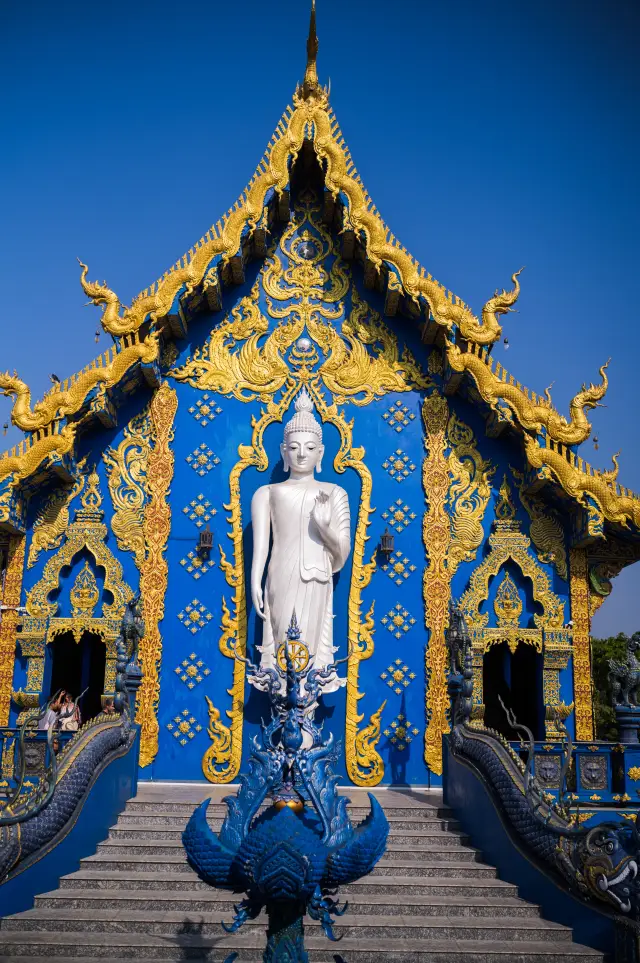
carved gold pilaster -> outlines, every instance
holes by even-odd
[[[447,444],[446,433],[449,414],[446,399],[437,394],[433,394],[424,400],[422,411],[425,433],[426,454],[423,464],[422,477],[427,506],[423,521],[423,539],[428,561],[423,577],[423,592],[425,608],[425,624],[430,633],[425,659],[427,693],[426,698],[427,727],[425,733],[425,745],[424,758],[430,770],[438,775],[442,774],[442,735],[451,729],[447,714],[446,668],[447,658],[445,631],[447,627],[450,596],[450,573],[447,567],[447,559],[450,543],[450,520],[446,506],[449,489],[448,461],[445,452]]]
[[[25,536],[12,536],[9,541],[8,558],[3,593],[1,601],[5,608],[0,615],[0,726],[8,726],[15,658],[17,626],[19,619],[17,609],[20,603],[25,555]]]
[[[174,457],[170,447],[173,436],[173,425],[178,404],[176,391],[164,383],[155,394],[150,404],[150,413],[155,433],[155,445],[148,458],[147,477],[149,500],[145,507],[143,526],[147,552],[141,567],[140,585],[146,633],[140,644],[140,655],[143,673],[143,681],[139,692],[136,720],[141,726],[140,765],[144,767],[152,762],[158,750],[158,732],[157,710],[160,691],[159,681],[162,641],[159,625],[163,618],[168,569],[165,553],[170,530],[171,510],[167,498],[174,471]]]
[[[586,548],[572,548],[570,552],[570,579],[571,617],[573,621],[573,657],[576,740],[592,740],[594,736],[593,714],[591,686],[590,627],[589,600],[588,557]]]

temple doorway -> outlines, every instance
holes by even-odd
[[[515,713],[516,720],[530,729],[536,739],[544,739],[544,707],[542,694],[543,668],[543,657],[533,646],[520,642],[513,654],[505,641],[491,646],[484,655],[483,668],[484,724],[489,728],[494,729],[511,741],[520,738],[509,725],[498,697]]]
[[[104,691],[106,656],[106,648],[104,642],[94,633],[84,632],[78,644],[70,631],[55,637],[50,644],[52,655],[52,669],[50,691],[50,697],[63,688],[76,699],[87,689],[79,705],[83,724],[101,712],[101,697]]]

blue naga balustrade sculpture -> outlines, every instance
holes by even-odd
[[[534,771],[535,742],[532,732],[517,721],[514,713],[500,700],[510,725],[529,751],[524,763],[501,735],[471,720],[473,697],[473,673],[471,641],[460,610],[453,606],[451,612],[451,625],[448,635],[452,669],[449,679],[449,692],[452,698],[453,727],[448,742],[453,758],[461,760],[481,775],[504,822],[529,860],[539,867],[557,886],[570,892],[586,904],[596,907],[615,922],[621,949],[616,958],[628,963],[640,963],[640,829],[635,818],[603,822],[590,826],[580,826],[571,811],[565,790],[573,752],[573,741],[559,716],[555,718],[556,725],[564,730],[564,761],[559,776],[559,799],[555,799],[541,787]]]
[[[237,907],[233,923],[223,928],[232,933],[266,907],[268,918],[267,945],[262,959],[267,963],[307,963],[303,923],[305,912],[321,923],[326,935],[334,940],[333,917],[342,915],[348,907],[333,899],[335,887],[358,879],[372,870],[385,850],[389,827],[380,803],[369,793],[371,812],[354,828],[347,812],[348,799],[337,794],[338,777],[332,772],[342,747],[330,734],[327,740],[313,720],[312,706],[321,698],[321,685],[336,672],[338,661],[320,670],[312,667],[294,615],[276,668],[261,669],[246,660],[252,681],[270,695],[272,719],[254,739],[246,773],[241,776],[238,797],[226,797],[228,812],[218,836],[207,825],[208,799],[193,812],[182,839],[189,863],[207,884],[248,894]],[[273,804],[257,814],[267,797]]]

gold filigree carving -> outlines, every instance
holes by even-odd
[[[1,599],[4,608],[0,622],[0,727],[8,727],[15,658],[17,629],[20,618],[17,610],[20,605],[25,555],[25,546],[26,538],[22,536],[11,536],[9,540],[7,564],[4,581],[4,587]]]
[[[96,606],[99,600],[100,594],[95,576],[86,559],[84,565],[79,572],[70,593],[70,599],[72,607],[72,615],[74,619],[91,619]]]
[[[143,681],[138,695],[136,720],[141,726],[140,766],[151,764],[157,753],[159,729],[157,718],[157,708],[160,694],[159,673],[162,649],[162,638],[159,627],[164,615],[164,604],[168,571],[165,555],[171,524],[171,510],[168,498],[174,467],[174,457],[170,445],[174,434],[173,426],[178,402],[175,390],[163,383],[150,401],[149,410],[155,441],[147,461],[147,483],[149,499],[144,509],[143,530],[146,553],[140,572],[140,588],[146,633],[140,643],[140,656],[143,673]]]
[[[283,356],[305,329],[326,356],[318,372],[338,405],[348,399],[361,406],[391,391],[405,391],[431,384],[407,347],[400,354],[396,336],[351,286],[352,311],[339,333],[330,321],[340,319],[344,310],[341,301],[349,289],[350,271],[339,256],[333,239],[322,223],[320,207],[312,194],[306,193],[279,242],[280,255],[272,251],[250,294],[231,310],[231,316],[216,327],[206,345],[196,351],[182,366],[171,371],[171,376],[201,389],[214,390],[248,402],[257,396],[265,400],[283,387],[291,370]],[[269,335],[269,320],[258,310],[258,294],[261,283],[267,295],[268,314],[280,323]],[[303,257],[299,250],[304,243],[316,247],[312,258]],[[330,269],[326,269],[323,262],[329,255],[333,257]],[[260,347],[259,338],[266,334],[266,341]],[[273,302],[287,302],[282,308]],[[289,266],[283,267],[283,257]]]
[[[282,355],[301,333],[304,326],[301,322],[280,326],[267,336],[264,346],[259,346],[259,339],[268,332],[269,321],[259,310],[257,300],[261,277],[259,275],[249,296],[243,298],[231,311],[231,316],[217,326],[204,346],[195,350],[192,356],[181,366],[168,373],[177,380],[187,382],[194,387],[232,396],[242,401],[250,401],[258,397],[264,400],[282,388],[289,373],[289,368]]]
[[[47,561],[41,578],[27,593],[25,605],[26,609],[22,637],[43,637],[47,619],[52,630],[63,620],[55,618],[60,602],[49,600],[49,595],[59,587],[62,568],[72,567],[73,559],[86,549],[93,556],[96,566],[105,571],[104,588],[114,600],[110,603],[105,601],[102,606],[102,618],[117,625],[122,617],[126,603],[131,597],[131,591],[123,580],[122,567],[106,545],[107,530],[103,520],[98,475],[94,471],[89,474],[81,502],[81,508],[76,511],[75,518],[68,528],[62,545],[56,554]]]
[[[494,602],[494,609],[499,627],[511,627],[518,626],[522,614],[523,606],[517,587],[506,571],[500,585],[497,590]]]
[[[209,697],[205,696],[208,705],[209,721],[208,734],[211,742],[202,759],[202,772],[210,782],[219,782],[218,775],[220,768],[227,764],[231,751],[231,730],[220,721],[220,712],[213,704]]]
[[[59,548],[69,523],[69,507],[74,498],[81,492],[85,482],[85,476],[81,474],[76,483],[71,487],[58,489],[49,495],[34,522],[27,560],[27,567],[31,568],[36,562],[41,552]]]
[[[370,716],[369,724],[356,733],[354,752],[360,772],[367,774],[367,785],[377,785],[382,779],[384,775],[384,766],[381,758],[377,750],[377,746],[381,735],[381,717],[386,704],[386,699],[375,713]],[[365,716],[359,716],[358,721],[362,720]]]
[[[528,629],[512,624],[514,633],[513,641],[528,641],[541,651],[544,633],[564,633],[564,603],[551,589],[551,583],[548,575],[530,553],[531,541],[520,530],[512,500],[510,488],[505,477],[500,487],[500,497],[496,504],[496,522],[492,533],[489,538],[489,553],[483,561],[472,573],[468,588],[461,598],[460,604],[476,647],[483,649],[497,641],[507,640],[509,633],[508,625],[504,623],[496,629],[488,629],[489,613],[480,611],[481,604],[488,599],[489,583],[511,560],[532,583],[533,598],[542,608],[542,614],[535,613],[533,617],[535,628]]]
[[[488,461],[484,460],[476,447],[472,430],[451,411],[447,428],[447,437],[452,450],[448,457],[448,466],[451,479],[448,496],[451,519],[451,541],[446,562],[451,577],[462,561],[472,561],[476,556],[477,550],[484,538],[483,519],[491,493],[490,480],[495,470]]]
[[[576,728],[576,739],[581,740],[590,740],[594,738],[593,712],[591,692],[591,665],[588,560],[586,548],[572,548],[570,552],[569,572],[570,578],[571,615],[573,622],[573,663]]]
[[[424,441],[426,452],[422,469],[423,488],[428,507],[423,517],[423,540],[428,562],[423,574],[423,593],[425,609],[425,625],[430,634],[425,653],[427,727],[425,731],[425,749],[424,756],[427,766],[439,776],[442,772],[442,735],[450,731],[447,709],[446,672],[447,656],[445,633],[448,626],[448,615],[451,592],[447,558],[451,543],[451,524],[447,508],[450,479],[446,454],[449,413],[446,399],[434,392],[423,403],[422,414],[425,431]]]
[[[511,472],[518,487],[520,500],[531,520],[529,532],[534,545],[538,552],[539,560],[544,563],[553,564],[559,576],[568,582],[568,571],[564,529],[557,513],[544,505],[542,501],[534,495],[529,494],[526,489],[524,474],[511,467]]]
[[[149,412],[147,408],[126,426],[117,449],[107,448],[103,455],[109,488],[114,509],[111,524],[119,548],[123,551],[132,551],[139,571],[144,563],[146,551],[143,525],[145,504],[148,498],[146,471],[151,447],[152,432]]]

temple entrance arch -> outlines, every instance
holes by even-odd
[[[85,631],[78,642],[70,630],[55,636],[49,644],[52,663],[50,690],[50,697],[62,689],[72,694],[74,700],[84,693],[79,706],[83,723],[99,714],[102,707],[102,698],[107,687],[105,677],[107,661],[107,655],[105,643],[96,633]]]
[[[506,724],[506,717],[498,699],[499,693],[507,706],[514,710],[518,721],[528,726],[537,738],[553,738],[560,735],[552,710],[561,710],[564,719],[574,707],[560,703],[560,672],[567,667],[571,651],[572,634],[570,627],[564,625],[564,603],[552,590],[549,576],[532,553],[530,539],[521,531],[512,500],[510,487],[505,476],[501,486],[492,533],[489,538],[489,552],[471,576],[468,588],[459,601],[471,637],[473,649],[474,684],[472,722],[483,723],[513,739],[515,734]]]
[[[108,531],[103,519],[98,475],[94,469],[87,475],[80,508],[75,513],[74,520],[66,530],[62,544],[46,563],[39,581],[27,592],[22,632],[19,637],[20,653],[27,661],[27,676],[25,688],[19,692],[20,703],[26,710],[37,706],[43,697],[61,687],[70,690],[76,698],[92,679],[90,700],[82,716],[87,718],[99,711],[99,696],[113,697],[115,682],[116,645],[126,604],[134,594],[123,578],[122,566],[107,544]],[[93,653],[81,657],[80,688],[76,688],[78,651],[72,649],[69,635],[82,652]],[[45,662],[55,670],[57,684],[49,688],[45,671]],[[58,637],[66,637],[59,650],[67,655],[67,665],[61,653],[57,659],[51,646]],[[102,678],[102,688],[99,692],[98,676]],[[25,713],[21,713],[18,718],[19,725]]]
[[[536,739],[545,738],[543,687],[543,656],[532,646],[520,643],[513,652],[508,641],[492,644],[484,654],[482,668],[484,703],[484,724],[489,728],[494,729],[511,741],[517,736],[507,722],[507,718],[498,697],[502,698],[506,707],[514,711],[518,722],[528,727]]]

